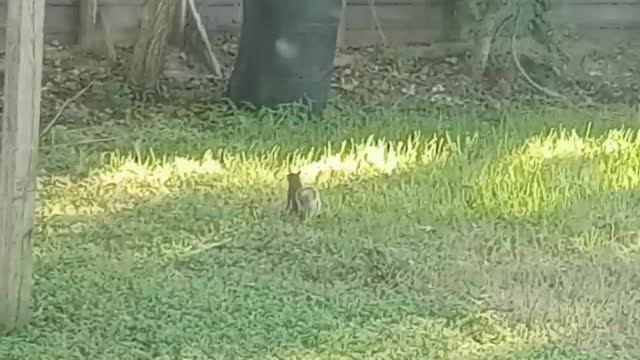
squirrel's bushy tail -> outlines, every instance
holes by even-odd
[[[318,193],[313,189],[311,188],[304,188],[299,191],[298,195],[298,199],[300,203],[303,207],[309,207],[316,201]]]
[[[307,219],[316,216],[320,212],[321,208],[321,202],[320,195],[318,191],[312,188],[307,187],[300,190],[297,195],[297,199],[300,211],[304,219]]]

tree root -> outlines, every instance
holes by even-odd
[[[545,87],[535,82],[528,74],[522,66],[520,62],[517,54],[516,43],[516,38],[518,31],[519,27],[520,13],[520,8],[519,6],[514,17],[515,26],[511,40],[511,50],[512,56],[518,70],[531,86],[545,94],[551,97],[560,98],[570,102],[569,98],[559,93]]]

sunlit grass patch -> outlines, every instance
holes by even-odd
[[[579,202],[609,192],[636,189],[640,176],[640,147],[637,134],[627,130],[610,130],[598,136],[591,135],[588,130],[581,134],[574,130],[553,129],[524,140],[511,132],[475,133],[463,136],[445,133],[426,136],[417,130],[405,139],[396,141],[372,136],[286,153],[278,146],[266,151],[241,151],[237,153],[210,148],[202,155],[190,156],[164,155],[157,157],[152,149],[128,154],[112,153],[106,166],[92,170],[88,177],[69,179],[52,176],[41,181],[43,204],[39,211],[43,219],[71,215],[96,215],[130,209],[150,199],[173,198],[196,191],[208,196],[210,204],[234,204],[276,210],[284,205],[286,172],[300,170],[304,181],[325,191],[326,207],[325,221],[352,221],[373,218],[380,212],[395,213],[398,219],[424,226],[435,221],[448,221],[488,217],[498,219],[550,219],[568,211]]]
[[[331,142],[324,148],[318,160],[312,158],[313,151],[306,156],[293,156],[290,167],[300,167],[304,177],[309,181],[314,181],[321,177],[319,183],[335,184],[340,182],[341,178],[364,180],[370,177],[399,173],[419,167],[433,164],[439,160],[444,161],[448,158],[451,152],[451,146],[446,140],[435,136],[428,140],[423,140],[421,132],[415,132],[406,139],[398,141],[391,141],[371,135],[362,141],[343,141],[338,149],[334,151],[334,146]]]
[[[73,179],[57,176],[42,179],[39,183],[44,205],[39,209],[42,217],[46,219],[58,216],[75,215],[93,215],[118,211],[132,207],[147,198],[169,195],[179,190],[190,189],[206,181],[222,176],[223,170],[219,161],[212,159],[211,153],[206,153],[199,159],[178,157],[157,159],[152,154],[145,159],[130,154],[123,156],[114,152],[107,167],[93,170],[88,177]]]
[[[152,148],[127,154],[111,153],[105,166],[92,170],[87,177],[63,178],[52,176],[41,180],[43,205],[39,210],[42,219],[75,215],[94,215],[114,213],[148,202],[196,193],[203,199],[200,206],[229,207],[242,217],[248,208],[253,218],[275,218],[284,205],[286,172],[300,170],[305,183],[314,184],[324,192],[325,212],[317,224],[327,226],[331,223],[374,223],[381,227],[401,224],[425,226],[440,222],[452,223],[474,219],[514,219],[555,222],[558,217],[576,218],[574,208],[584,200],[600,207],[594,199],[603,199],[603,194],[636,189],[640,178],[640,144],[636,133],[629,130],[613,129],[594,136],[588,129],[583,133],[559,128],[524,139],[511,130],[476,132],[462,136],[448,133],[426,135],[417,130],[403,140],[388,140],[384,137],[369,136],[285,153],[278,145],[266,151],[232,151],[210,148],[202,156],[156,155]],[[582,249],[595,249],[612,245],[602,241],[589,240],[594,236],[602,240],[599,230],[582,228],[577,235]],[[625,240],[625,250],[634,248],[634,242]],[[575,221],[593,224],[589,217]],[[614,237],[620,239],[630,236],[621,234]]]
[[[637,131],[623,130],[612,130],[596,137],[589,134],[580,135],[574,130],[553,130],[546,134],[539,135],[527,140],[524,145],[516,149],[508,144],[500,145],[504,150],[495,160],[487,163],[474,185],[473,199],[478,209],[488,215],[504,218],[545,217],[557,215],[571,206],[577,201],[606,192],[638,189],[640,185],[640,143]]]
[[[259,195],[272,195],[281,190],[287,171],[301,170],[306,183],[322,187],[334,186],[344,182],[358,181],[379,175],[395,173],[430,164],[439,159],[446,160],[448,147],[444,141],[435,137],[427,141],[421,139],[417,132],[404,141],[387,141],[371,136],[363,140],[352,139],[341,143],[339,148],[334,151],[334,145],[329,143],[320,151],[312,149],[305,153],[295,152],[288,155],[288,161],[282,161],[277,147],[267,152],[257,153],[243,152],[231,153],[220,150],[209,150],[201,157],[164,156],[158,160],[151,149],[145,157],[139,153],[122,155],[116,152],[110,156],[108,165],[91,171],[88,177],[74,180],[50,176],[46,185],[41,185],[46,203],[42,209],[44,218],[65,215],[92,215],[130,208],[148,198],[163,196],[174,196],[197,190],[210,191],[227,198],[241,198]],[[47,186],[66,182],[66,186]]]

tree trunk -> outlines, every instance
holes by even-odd
[[[174,22],[177,7],[181,2],[173,0],[146,0],[144,6],[140,30],[137,41],[135,45],[128,76],[129,82],[136,86],[149,87],[156,85],[162,71],[164,63],[165,51]]]
[[[483,19],[478,23],[473,36],[473,49],[471,59],[471,76],[474,81],[479,81],[483,80],[490,53],[491,46],[493,41],[493,31],[495,27],[495,19],[493,15],[489,15]]]
[[[238,56],[227,89],[227,96],[238,105],[249,103],[256,107],[272,107],[302,101],[312,113],[320,114],[326,105],[330,88],[342,4],[342,0],[243,0],[243,18]]]
[[[35,182],[38,148],[43,49],[43,35],[45,0],[9,0],[7,7],[6,50],[7,55],[4,96],[4,107],[0,148],[0,333],[16,330],[26,325],[31,318],[32,274],[33,270],[32,241],[35,212]]]
[[[473,47],[470,62],[470,74],[473,79],[477,81],[483,80],[490,54],[494,38],[497,23],[499,18],[504,17],[504,12],[510,10],[499,0],[464,0],[463,4],[471,15],[471,24]]]
[[[81,0],[78,2],[79,16],[79,21],[78,44],[85,50],[90,51],[106,57],[113,62],[117,61],[116,50],[111,35],[111,29],[103,11],[99,9],[97,0]]]
[[[186,24],[188,11],[188,0],[177,0],[178,4],[175,10],[175,16],[174,16],[172,28],[170,32],[170,36],[169,43],[174,44],[179,48],[183,48],[185,41],[185,34],[184,32]]]

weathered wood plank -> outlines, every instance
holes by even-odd
[[[552,20],[564,24],[572,24],[587,38],[599,39],[604,38],[626,40],[640,39],[640,0],[622,0],[614,1],[592,0],[570,0],[559,5],[552,16]],[[435,41],[446,38],[452,40],[447,33],[445,19],[443,15],[443,0],[376,0],[376,11],[384,32],[394,39],[391,43],[396,43],[397,34],[428,34],[428,41]],[[116,44],[130,44],[137,32],[142,6],[144,0],[100,0],[100,7],[108,16]],[[56,39],[71,44],[77,37],[77,11],[74,0],[48,0],[45,21],[45,40]],[[238,32],[242,21],[241,0],[205,0],[201,9],[204,24],[210,36],[214,36],[218,33]],[[369,0],[348,0],[345,28],[345,40],[347,45],[360,45],[367,42],[378,43],[379,38],[369,6]],[[6,18],[6,0],[0,0],[0,18]],[[406,40],[412,42],[423,35],[412,35]],[[0,41],[4,39],[4,30],[0,28]]]
[[[389,46],[396,46],[418,44],[423,44],[435,42],[440,39],[441,32],[439,31],[419,30],[414,29],[410,30],[393,30],[385,32],[385,37]],[[358,47],[381,43],[379,36],[376,32],[366,29],[368,30],[353,30],[345,32],[345,42],[350,46]]]
[[[407,29],[421,30],[438,30],[442,28],[442,13],[441,6],[437,6],[421,4],[420,5],[412,4],[410,5],[384,6],[381,5],[376,7],[376,12],[383,30]],[[347,8],[346,13],[346,21],[345,23],[347,31],[354,29],[362,30],[365,29],[375,29],[375,22],[371,10],[368,6],[358,5],[352,5]]]

